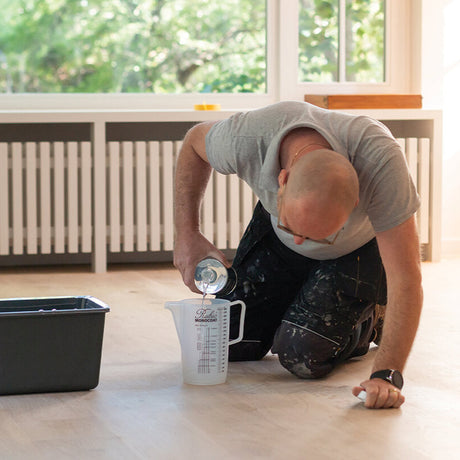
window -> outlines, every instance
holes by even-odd
[[[371,93],[407,93],[419,91],[418,62],[420,51],[415,35],[419,31],[420,3],[407,0],[284,0],[280,16],[280,51],[279,55],[280,75],[280,99],[303,99],[304,94]]]
[[[409,91],[414,59],[407,59],[411,55],[408,22],[411,0],[227,0],[221,2],[198,0],[0,0],[0,108],[189,108],[200,102],[221,103],[224,108],[255,107],[285,99],[302,99],[305,93]]]
[[[303,82],[338,82],[353,81],[365,83],[376,82],[384,83],[385,77],[384,69],[385,29],[384,23],[385,15],[385,0],[323,0],[319,1],[311,0],[299,0],[299,80]]]
[[[0,91],[14,93],[153,93],[161,94],[223,92],[228,93],[249,92],[264,93],[266,89],[266,38],[265,29],[266,15],[265,0],[227,0],[223,2],[210,2],[206,0],[34,0],[8,0],[4,6],[4,13],[0,21],[0,53],[1,58]]]

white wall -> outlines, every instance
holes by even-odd
[[[459,208],[460,186],[460,36],[460,0],[422,0],[422,15],[421,82],[423,99],[425,108],[441,108],[443,112],[443,163],[442,238],[443,256],[460,255],[460,213]]]

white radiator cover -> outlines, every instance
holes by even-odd
[[[429,244],[430,220],[430,157],[431,159],[430,151],[431,147],[429,138],[398,138],[397,140],[404,152],[409,169],[411,175],[421,199],[421,204],[416,216],[420,240],[421,244]]]
[[[174,141],[164,141],[132,142],[108,142],[108,181],[108,225],[109,251],[114,252],[155,251],[172,251],[174,246],[174,219],[173,212],[174,180],[176,159],[182,142]],[[214,172],[207,189],[201,211],[201,225],[204,235],[220,249],[235,249],[251,217],[256,198],[249,187],[235,176],[224,176]]]
[[[54,111],[0,110],[0,266],[75,263],[91,264],[94,272],[105,272],[108,263],[119,262],[171,261],[173,245],[173,184],[175,160],[186,131],[196,123],[223,119],[236,114],[236,110],[209,111],[177,110],[155,110],[147,110]],[[425,260],[440,261],[441,234],[442,136],[442,113],[436,110],[402,109],[386,110],[350,110],[345,112],[381,120],[391,131],[402,146],[422,200],[422,205],[417,217]],[[214,173],[205,196],[201,216],[202,230],[207,237],[231,256],[250,218],[256,199],[249,188],[233,176],[223,176]]]
[[[0,255],[39,254],[88,253],[92,252],[92,185],[91,142],[58,142],[22,143],[0,143]],[[111,253],[156,251],[172,251],[174,236],[173,203],[173,187],[176,158],[181,145],[178,141],[125,141],[107,143],[106,170],[107,198],[107,248]],[[214,172],[204,198],[201,215],[202,232],[220,249],[235,249],[250,219],[256,198],[249,187],[235,176],[224,176]],[[409,168],[422,200],[417,219],[422,243],[429,243],[430,138],[397,138],[407,158]]]
[[[86,253],[92,252],[92,155],[90,142],[29,142],[25,143],[0,143],[0,255]]]
[[[59,142],[0,143],[0,255],[87,253],[92,252],[92,189],[93,171],[91,163],[91,144],[87,142]],[[172,251],[174,242],[173,189],[176,158],[182,142],[175,141],[124,141],[107,143],[106,173],[107,195],[107,242],[109,251],[115,253],[125,252]],[[221,249],[235,249],[251,217],[256,198],[249,187],[235,176],[224,176],[214,172],[205,195],[201,213],[202,229],[206,237]]]

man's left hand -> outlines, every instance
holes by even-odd
[[[404,403],[405,399],[400,390],[388,382],[387,381],[377,378],[372,379],[361,382],[360,386],[352,388],[352,392],[354,396],[358,396],[361,391],[366,391],[365,407],[374,409],[391,408],[399,408]]]

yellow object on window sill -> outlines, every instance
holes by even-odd
[[[195,104],[194,107],[195,110],[204,111],[217,111],[221,109],[221,105],[219,104]]]

